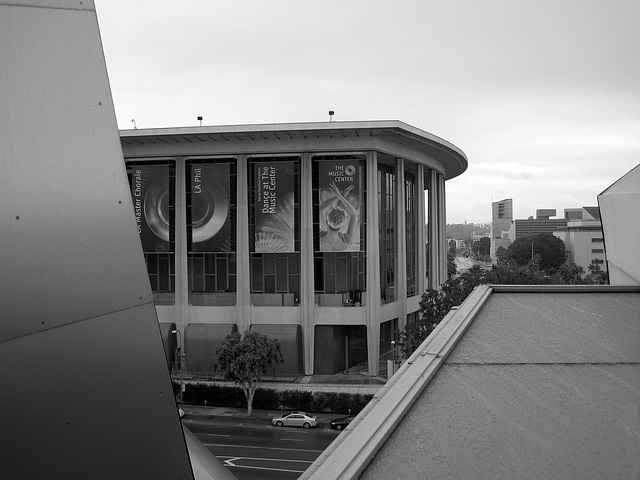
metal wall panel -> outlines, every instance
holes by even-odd
[[[187,447],[177,412],[132,207],[93,2],[33,1],[0,3],[0,182],[0,347],[2,392],[0,396],[0,469],[2,478],[104,478],[193,478]]]
[[[191,478],[189,459],[164,358],[157,325],[144,319],[154,319],[154,305],[145,305],[48,330],[39,334],[26,336],[0,344],[1,355],[8,360],[2,370],[3,391],[0,404],[2,411],[2,432],[0,469],[4,479],[42,478],[82,478],[103,479],[126,478]]]
[[[44,2],[53,8],[38,8],[0,5],[0,62],[3,72],[0,78],[0,148],[1,158],[0,247],[0,286],[3,314],[11,317],[12,322],[2,322],[0,340],[18,337],[99,315],[151,302],[151,293],[140,277],[145,271],[129,193],[95,12],[57,8],[59,2]]]

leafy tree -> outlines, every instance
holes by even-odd
[[[453,306],[460,305],[478,284],[491,283],[492,273],[484,270],[476,265],[456,278],[451,278],[442,285],[440,290],[428,289],[423,295],[420,302],[419,318],[414,321],[408,322],[405,328],[399,335],[399,344],[404,357],[408,358],[427,337],[447,314]]]
[[[417,320],[408,322],[404,330],[399,335],[399,344],[404,357],[408,358],[411,354],[427,337],[444,317],[450,308],[449,304],[443,292],[435,289],[428,289],[422,296],[420,302],[419,317]]]
[[[455,261],[456,253],[456,244],[455,240],[450,240],[448,244],[447,259],[447,274],[449,279],[457,273],[457,269]]]
[[[533,260],[535,261],[537,256],[539,257],[538,262],[540,269],[548,273],[552,273],[563,265],[567,258],[567,254],[564,242],[562,240],[550,233],[545,233],[536,235],[528,235],[515,240],[511,244],[507,250],[508,254],[518,266],[526,265]]]
[[[599,263],[591,263],[588,267],[588,273],[585,278],[585,283],[590,284],[609,284],[608,276],[608,272],[602,270]]]
[[[488,237],[481,237],[480,239],[473,242],[471,247],[476,257],[480,256],[481,257],[489,256],[491,247],[491,239]]]
[[[236,332],[226,337],[225,342],[215,348],[213,354],[213,366],[215,370],[221,371],[226,379],[232,381],[241,386],[247,401],[247,415],[252,414],[254,396],[258,383],[269,370],[275,372],[276,365],[284,363],[284,359],[278,339],[271,339],[263,334],[247,331],[244,336]]]
[[[577,285],[585,283],[583,279],[584,270],[582,267],[574,263],[565,263],[560,267],[552,278],[551,284],[564,284]]]

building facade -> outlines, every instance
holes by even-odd
[[[640,207],[640,163],[597,196],[604,235],[607,265],[607,269],[611,285],[640,285],[640,256],[637,252],[640,241],[640,224],[637,220]]]
[[[120,135],[139,230],[168,357],[179,347],[189,370],[205,372],[211,363],[211,350],[231,332],[257,331],[280,340],[286,361],[279,374],[331,374],[364,364],[370,375],[378,375],[380,361],[390,352],[393,335],[418,314],[420,295],[427,287],[436,288],[446,279],[445,181],[463,173],[468,165],[464,153],[446,141],[399,121],[376,121],[180,128],[120,131]],[[428,241],[428,260],[423,245]]]
[[[492,219],[490,231],[491,244],[490,245],[490,255],[493,263],[496,263],[496,253],[500,247],[506,248],[510,245],[510,241],[508,235],[509,230],[513,221],[513,199],[505,199],[497,202],[492,202]]]
[[[565,243],[568,254],[567,262],[574,263],[582,267],[587,274],[591,265],[598,265],[603,271],[607,270],[604,246],[604,237],[598,207],[584,207],[580,208],[565,209],[565,218],[568,224],[552,233],[559,238]]]

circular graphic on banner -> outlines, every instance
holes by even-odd
[[[192,241],[195,243],[200,243],[208,240],[217,234],[226,222],[229,214],[229,201],[225,189],[220,185],[215,183],[210,187],[200,193],[192,195],[191,215],[192,229]]]
[[[162,185],[162,180],[154,183],[148,190],[145,196],[144,205],[145,219],[150,229],[156,236],[168,243],[170,239],[169,220],[170,216],[169,209],[169,189]]]
[[[354,176],[356,172],[356,167],[352,165],[347,165],[344,170],[346,176]]]

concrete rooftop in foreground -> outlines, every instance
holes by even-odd
[[[455,311],[450,313],[399,372],[302,478],[405,478],[506,479],[573,478],[577,479],[640,478],[640,287],[605,287],[589,288],[481,286]]]

